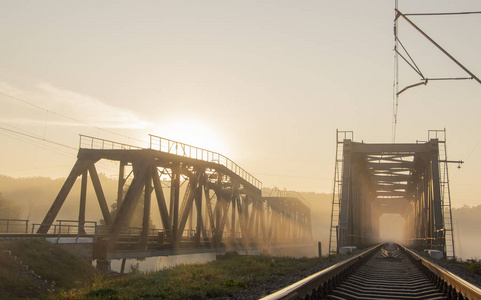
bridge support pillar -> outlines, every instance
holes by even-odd
[[[96,269],[105,273],[110,272],[111,270],[111,262],[108,260],[97,259],[96,262]]]

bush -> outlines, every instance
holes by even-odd
[[[481,275],[481,261],[477,261],[473,259],[469,259],[467,262],[467,269],[470,271],[479,275]]]
[[[89,297],[99,297],[103,299],[117,299],[117,297],[115,297],[118,293],[114,289],[110,288],[101,288],[99,289],[90,291],[86,296]]]

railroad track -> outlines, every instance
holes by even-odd
[[[263,300],[292,299],[481,299],[481,289],[467,282],[446,270],[430,262],[403,246],[392,244],[385,244],[376,246],[335,265],[306,278],[262,299]]]

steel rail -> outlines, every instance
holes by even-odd
[[[452,273],[441,267],[433,263],[422,257],[413,251],[401,245],[397,245],[400,247],[422,266],[425,272],[431,279],[431,280],[435,281],[437,286],[443,289],[455,289],[457,293],[461,293],[465,299],[481,299],[481,289],[466,281]]]
[[[353,273],[355,269],[369,260],[371,256],[381,249],[383,245],[378,245],[367,250],[362,253],[303,279],[274,293],[261,298],[260,300],[317,299],[328,295]],[[397,245],[399,249],[407,255],[426,277],[427,282],[432,282],[433,288],[438,290],[449,299],[481,299],[481,289],[471,284],[450,272],[420,256],[413,251],[401,245]],[[383,256],[392,256],[390,252]]]
[[[338,263],[291,285],[265,297],[261,298],[261,300],[274,300],[283,299],[283,300],[304,298],[307,295],[316,294],[326,289],[331,291],[334,285],[349,275],[352,268],[362,263],[378,251],[383,245],[379,244],[353,257]]]

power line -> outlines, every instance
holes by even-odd
[[[66,115],[61,114],[54,111],[52,111],[40,106],[19,98],[6,93],[0,90],[0,94],[5,96],[13,100],[15,100],[25,104],[44,111],[48,114],[49,113],[59,116],[86,126],[94,128],[98,130],[102,131],[116,135],[129,139],[136,140],[141,142],[145,142],[145,141],[127,136],[116,132],[105,129],[99,127],[79,120]]]
[[[323,180],[332,180],[332,178],[326,178],[314,177],[302,176],[298,176],[282,174],[277,174],[259,173],[252,173],[253,175],[260,176],[258,175],[265,176],[283,177],[294,178],[306,179]]]
[[[10,95],[0,91],[0,94],[12,99],[41,110],[46,111],[46,117],[44,131],[44,138],[35,135],[31,133],[26,133],[23,129],[1,122],[0,123],[5,125],[17,129],[15,130],[11,129],[0,126],[0,130],[3,130],[9,137],[26,143],[34,146],[46,149],[71,158],[75,158],[75,155],[54,148],[48,147],[44,145],[38,144],[33,141],[31,142],[13,137],[8,135],[8,133],[20,136],[25,138],[32,139],[48,143],[66,148],[77,151],[79,148],[74,147],[54,141],[45,138],[46,128],[49,113],[62,117],[87,126],[95,128],[99,130],[107,132],[131,139],[140,140],[133,138],[114,132],[100,128],[65,115],[55,112],[49,110],[19,98]],[[110,165],[105,162],[99,162],[100,167],[111,172],[117,172]]]
[[[13,137],[11,134],[18,134],[11,129],[10,130],[9,128],[10,132],[4,132],[4,134],[11,138],[15,139],[22,142],[38,147],[55,152],[62,155],[70,157],[76,157],[70,153],[65,152],[60,150],[61,149],[51,147],[44,144],[39,143],[41,142],[36,142],[31,140],[27,141],[27,139],[31,138],[30,136],[26,136],[22,135],[18,138]],[[29,132],[26,133],[26,131],[17,127],[7,124],[3,122],[0,122],[0,124],[3,124],[10,127],[14,128],[18,131],[24,131],[20,133],[27,134],[32,136],[36,136],[35,135]],[[38,137],[41,141],[42,142],[46,142],[42,139],[45,139],[45,133],[43,138]]]
[[[17,169],[3,170],[3,172],[11,172],[24,171],[39,170],[48,169],[52,169],[61,168],[70,167],[70,165],[62,165],[64,166],[59,166],[41,167],[35,168]]]
[[[468,12],[453,12],[435,13],[408,13],[403,15],[410,16],[437,16],[456,15],[462,15],[477,14],[481,14],[481,11],[472,11]]]
[[[474,151],[478,146],[481,142],[481,138],[471,150],[468,154],[466,158],[467,159],[472,155]]]
[[[76,158],[76,156],[66,152],[39,144],[34,141],[30,142],[26,140],[19,139],[12,136],[6,135],[12,138],[18,140],[25,143],[51,151],[70,158]],[[0,127],[0,130],[5,130],[8,135],[8,133],[15,134],[28,138],[32,138],[43,142],[47,142],[62,146],[62,147],[66,147],[70,149],[76,150],[78,149],[66,145],[51,141],[49,141],[39,137],[35,137],[34,135],[22,133],[20,132]],[[104,170],[107,170],[116,174],[117,170],[113,169],[109,163],[104,161],[100,161],[96,163]],[[8,171],[7,169],[3,172]],[[9,170],[12,171],[17,171],[15,170]]]
[[[393,106],[392,139],[394,144],[396,137],[396,131],[398,115],[398,109],[399,95],[406,90],[423,84],[426,85],[429,80],[437,80],[441,81],[446,80],[462,80],[473,79],[481,84],[481,80],[458,61],[448,52],[438,44],[429,36],[409,19],[407,16],[423,16],[458,15],[481,14],[481,11],[461,12],[429,13],[417,13],[403,14],[398,9],[398,0],[395,0],[394,38],[395,39],[394,52],[394,72],[393,95]],[[436,47],[452,61],[456,64],[468,74],[472,77],[442,78],[425,78],[404,46],[400,41],[398,37],[398,19],[401,17]],[[400,91],[399,90],[399,67],[398,58],[399,56],[420,75],[423,81],[418,83],[407,86]],[[398,43],[402,47],[404,51],[409,57],[410,61],[407,60],[398,50]]]
[[[79,150],[78,149],[70,146],[53,141],[42,138],[32,135],[9,129],[5,128],[0,126],[0,130],[8,131],[9,132],[24,136],[38,140],[54,144],[60,146],[75,150]]]
[[[14,133],[8,132],[0,132],[1,135],[4,135],[15,140],[37,147],[45,149],[56,153],[70,158],[75,158],[75,156],[70,153],[68,153],[59,149],[54,148],[47,145],[40,144],[39,142],[34,141],[30,140],[26,137],[21,136],[19,137],[14,136]]]

